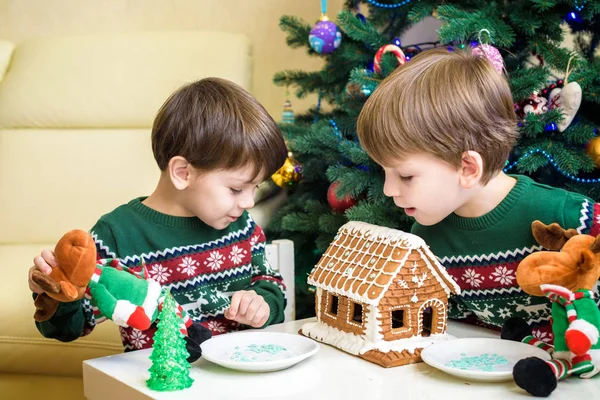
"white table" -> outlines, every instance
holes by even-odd
[[[149,375],[148,370],[151,364],[149,357],[151,350],[144,350],[90,360],[83,362],[84,393],[88,400],[183,399],[204,400],[238,399],[317,400],[323,399],[368,400],[474,399],[481,400],[534,399],[511,382],[501,383],[476,383],[455,378],[422,363],[387,369],[345,353],[322,343],[318,354],[288,369],[269,373],[246,373],[226,369],[202,359],[193,364],[191,375],[195,382],[191,388],[175,392],[157,392],[147,389],[145,382]],[[573,377],[561,382],[549,399],[578,399],[583,400],[600,399],[600,381],[598,377],[586,380]],[[458,337],[499,337],[495,332],[451,321],[448,326],[448,333]],[[297,333],[302,324],[313,319],[309,319],[271,326],[265,330],[278,332]]]

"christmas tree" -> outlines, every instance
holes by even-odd
[[[315,92],[320,97],[317,105],[291,122],[288,103],[282,128],[293,156],[289,161],[288,168],[302,169],[302,177],[292,173],[278,185],[288,187],[289,195],[287,202],[276,214],[266,230],[270,238],[283,237],[294,239],[296,249],[296,289],[298,318],[314,315],[314,292],[306,283],[307,276],[342,224],[349,220],[357,220],[408,231],[413,221],[383,195],[384,176],[381,168],[371,161],[358,142],[356,131],[356,120],[365,101],[383,79],[417,53],[433,46],[463,47],[470,46],[485,52],[491,60],[495,54],[502,56],[512,88],[516,112],[520,119],[520,139],[505,168],[505,172],[526,174],[543,183],[583,193],[595,199],[600,197],[600,138],[596,138],[596,128],[600,123],[598,104],[600,100],[600,63],[595,51],[598,43],[600,0],[512,0],[497,1],[475,0],[458,1],[408,0],[349,0],[335,19],[337,28],[324,18],[314,27],[293,16],[281,17],[280,26],[286,32],[288,46],[308,48],[308,55],[324,57],[324,67],[319,71],[288,70],[275,74],[274,83],[292,89],[299,98]],[[431,15],[440,20],[439,41],[432,43],[401,43],[399,39],[405,29]],[[574,46],[571,50],[563,44],[566,34],[573,38]],[[322,0],[322,10],[325,15],[326,1]],[[326,110],[322,103],[331,105]]]
[[[187,359],[190,356],[186,349],[186,344],[181,329],[183,325],[181,317],[177,315],[175,301],[169,292],[165,295],[165,299],[159,317],[160,318],[154,338],[153,350],[150,356],[153,365],[149,369],[150,377],[147,381],[147,385],[150,389],[158,391],[171,391],[184,389],[192,386],[193,380],[190,376],[190,365]]]

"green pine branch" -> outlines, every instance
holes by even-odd
[[[461,42],[465,42],[478,39],[479,32],[485,29],[490,32],[490,42],[499,47],[510,47],[514,41],[515,37],[515,33],[513,29],[504,22],[497,13],[493,13],[493,9],[473,10],[463,10],[451,5],[442,5],[437,8],[439,19],[446,23],[438,30],[441,42],[449,43],[457,40]]]
[[[286,42],[289,47],[293,48],[306,47],[309,49],[309,53],[313,55],[319,55],[311,49],[308,43],[308,38],[311,28],[311,26],[298,17],[292,16],[282,16],[280,19],[279,25],[282,30],[287,33]]]
[[[349,38],[364,44],[375,51],[385,44],[389,43],[388,39],[384,36],[370,23],[364,23],[355,16],[352,12],[346,10],[340,12],[338,15],[338,20],[339,26]]]

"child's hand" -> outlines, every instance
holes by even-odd
[[[259,295],[253,290],[247,291],[242,290],[234,293],[232,297],[230,307],[226,310],[225,315],[226,318],[255,328],[260,328],[265,324],[270,314],[270,307],[265,301],[263,297]]]
[[[30,290],[35,293],[43,293],[44,291],[40,286],[33,281],[31,277],[33,271],[37,270],[47,275],[51,273],[53,267],[56,267],[57,263],[54,254],[52,250],[47,249],[42,251],[40,255],[36,256],[33,261],[34,262],[34,266],[30,268],[28,275],[28,282]]]

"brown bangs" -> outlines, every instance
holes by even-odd
[[[287,155],[287,149],[280,129],[263,107],[246,91],[234,83],[218,78],[207,78],[183,87],[172,95],[163,106],[156,117],[152,134],[152,141],[154,156],[161,170],[166,169],[170,159],[176,156],[182,156],[197,169],[207,171],[219,169],[235,169],[251,165],[254,169],[254,180],[258,177],[267,178],[283,165]]]

